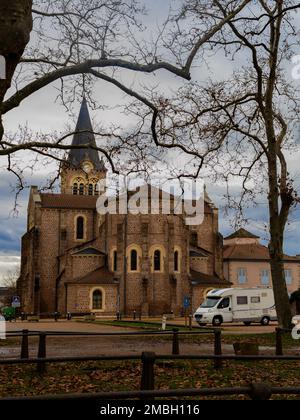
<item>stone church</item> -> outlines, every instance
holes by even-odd
[[[222,239],[218,227],[218,210],[209,198],[205,196],[205,214],[203,223],[198,226],[187,226],[181,216],[173,214],[133,215],[109,214],[100,216],[95,208],[98,197],[98,181],[106,177],[107,169],[94,148],[80,149],[80,145],[96,145],[86,99],[82,103],[73,141],[74,148],[69,152],[68,163],[61,167],[60,177],[61,181],[60,193],[43,193],[33,186],[29,197],[27,231],[22,239],[21,275],[18,282],[18,289],[21,297],[22,311],[43,316],[57,311],[61,313],[84,314],[92,313],[104,316],[115,315],[118,311],[129,316],[135,311],[145,316],[174,312],[178,315],[183,313],[184,301],[190,301],[189,311],[195,310],[202,301],[207,291],[216,287],[226,287],[230,284],[223,277]]]

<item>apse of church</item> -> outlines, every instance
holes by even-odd
[[[129,315],[135,311],[145,316],[174,312],[179,315],[183,312],[183,300],[189,296],[192,311],[201,303],[207,291],[217,287],[228,287],[228,282],[223,278],[222,240],[218,227],[218,211],[206,194],[204,206],[204,222],[198,226],[186,226],[184,218],[173,214],[124,215],[116,214],[99,215],[95,207],[99,196],[98,181],[107,177],[107,169],[96,148],[96,142],[86,100],[83,99],[73,140],[73,149],[69,152],[68,163],[61,167],[61,193],[43,193],[33,186],[29,197],[27,231],[22,239],[21,275],[18,284],[24,312],[45,316],[56,311],[63,313],[86,314],[93,313],[99,316],[110,316],[120,312]]]

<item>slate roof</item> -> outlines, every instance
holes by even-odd
[[[189,253],[190,257],[199,257],[204,258],[208,257],[208,254],[204,252],[199,250],[191,249]]]
[[[74,252],[72,255],[80,256],[81,255],[104,255],[106,254],[102,252],[95,248],[91,247],[87,247],[87,248]]]
[[[83,98],[79,115],[72,143],[73,146],[87,145],[96,146],[96,142],[90,117],[87,102],[85,98]],[[96,170],[103,171],[107,171],[102,160],[100,160],[98,151],[90,148],[88,149],[71,149],[69,154],[68,161],[73,168],[79,168],[81,163],[86,159],[90,160],[93,164]]]

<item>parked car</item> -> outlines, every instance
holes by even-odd
[[[260,323],[264,326],[269,325],[270,321],[276,321],[277,319],[273,290],[270,288],[230,288],[226,289],[215,289],[209,292],[206,299],[195,312],[194,317],[199,325],[213,324],[215,326],[219,326],[223,323],[242,322],[248,326],[252,323]]]
[[[1,309],[1,313],[5,319],[7,321],[11,321],[15,319],[16,315],[16,313],[15,308],[11,307],[5,307]]]

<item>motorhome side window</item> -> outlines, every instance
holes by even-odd
[[[251,303],[260,303],[260,301],[261,301],[259,296],[254,296],[256,297],[251,297]]]
[[[237,305],[247,305],[248,303],[248,297],[246,296],[237,296]]]

